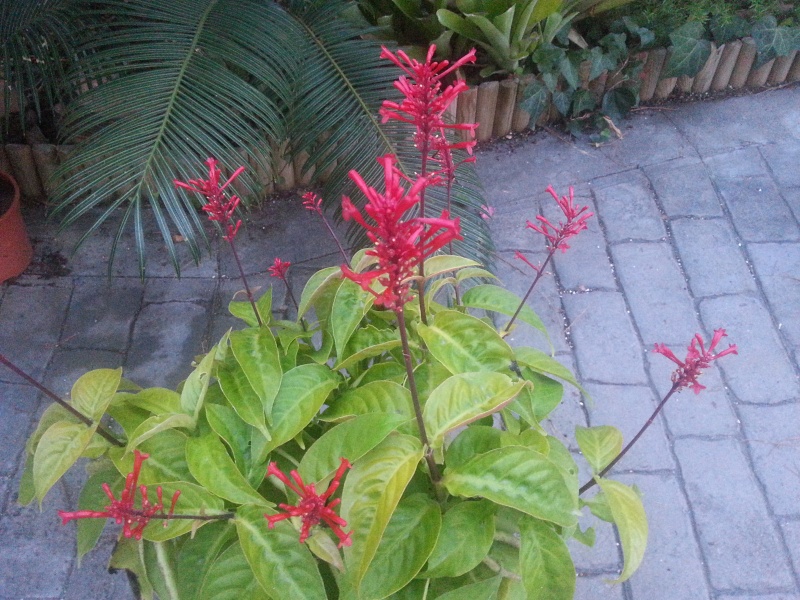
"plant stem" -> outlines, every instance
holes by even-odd
[[[539,269],[532,283],[527,292],[521,301],[510,321],[505,326],[501,335],[505,335],[509,333],[512,325],[518,316],[534,288],[542,276],[546,267],[552,258],[557,248],[552,246],[545,260]]]
[[[343,257],[344,263],[349,265],[350,260],[335,232],[327,219],[324,214],[320,211],[319,213],[325,225]]]
[[[150,520],[156,519],[169,521],[174,519],[179,520],[198,520],[202,521],[223,520],[228,520],[235,517],[235,513],[229,512],[213,515],[206,515],[176,514],[171,515],[165,514],[155,514],[148,517]],[[137,511],[129,511],[134,515]]]
[[[248,282],[244,272],[243,267],[234,243],[233,239],[230,239],[229,242],[234,258],[239,270],[241,278],[243,282],[247,296],[250,302],[259,326],[259,327],[263,327],[263,322],[259,313],[252,293],[248,284]]]
[[[414,374],[406,328],[403,308],[401,307],[395,311],[397,317],[403,351],[403,355],[413,404],[421,440],[425,448],[425,456],[434,485],[438,486],[441,476],[432,454],[424,423],[421,406],[419,400]]]
[[[483,559],[482,563],[489,568],[489,569],[505,578],[517,581],[521,581],[521,577],[517,574],[507,570],[495,560],[488,556]]]
[[[0,353],[0,362],[46,395],[86,425],[90,427],[95,425],[94,421],[70,405],[53,392],[38,382]],[[114,445],[120,447],[125,447],[125,443],[119,440],[101,424],[97,423],[96,433]]]
[[[660,402],[654,411],[638,432],[632,439],[610,463],[595,477],[585,483],[579,490],[579,495],[581,495],[593,487],[597,483],[596,478],[602,477],[622,459],[630,449],[653,423],[656,417],[670,397],[679,389],[679,382],[674,382],[671,388]]]

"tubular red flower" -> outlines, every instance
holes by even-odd
[[[376,303],[392,310],[398,310],[412,298],[410,287],[416,269],[423,260],[455,239],[461,239],[459,219],[451,220],[447,211],[443,211],[439,218],[414,218],[403,220],[404,214],[419,202],[421,192],[431,179],[421,177],[412,182],[408,191],[400,184],[404,177],[396,167],[394,155],[387,155],[377,159],[384,166],[385,193],[380,193],[367,185],[357,172],[351,171],[349,175],[368,200],[364,210],[375,223],[370,225],[348,197],[344,197],[342,203],[342,213],[345,220],[353,220],[365,229],[368,237],[375,244],[366,254],[378,258],[378,267],[366,273],[355,273],[345,265],[341,267],[343,276],[357,283],[376,297]],[[376,279],[383,289],[377,292],[372,286]]]
[[[164,514],[162,491],[161,485],[157,487],[157,503],[150,503],[146,486],[137,484],[142,464],[150,456],[135,449],[134,454],[134,464],[132,472],[127,475],[125,486],[118,501],[107,483],[102,484],[102,488],[110,500],[110,504],[102,511],[81,510],[71,512],[58,510],[59,515],[62,519],[62,524],[66,524],[72,520],[86,518],[112,518],[123,525],[123,533],[126,538],[134,538],[140,541],[144,529],[152,517],[157,513]],[[172,516],[181,491],[177,490],[173,495],[168,516]],[[142,496],[140,508],[135,508],[137,489]]]
[[[353,544],[349,533],[344,532],[342,528],[347,526],[347,522],[336,514],[333,509],[340,503],[340,499],[327,502],[335,492],[346,470],[352,466],[347,459],[341,457],[341,463],[326,491],[322,494],[317,494],[314,484],[305,484],[298,472],[293,470],[288,477],[280,470],[275,462],[270,463],[265,476],[274,476],[300,497],[297,505],[280,504],[279,507],[286,512],[273,515],[264,515],[268,522],[268,526],[271,530],[277,522],[294,517],[300,517],[302,521],[299,542],[303,544],[309,536],[311,528],[323,521],[330,527],[339,540],[339,548]]]
[[[272,277],[276,277],[282,279],[285,283],[288,270],[291,265],[291,263],[287,261],[283,261],[279,258],[276,257],[273,266],[269,267],[268,271]]]
[[[303,200],[303,205],[306,209],[317,213],[321,215],[322,213],[321,205],[322,199],[316,194],[312,192],[308,192],[302,196]]]
[[[187,183],[176,180],[172,181],[176,187],[184,189],[201,194],[206,198],[207,203],[201,207],[208,215],[209,220],[226,224],[226,235],[222,237],[227,241],[232,241],[236,235],[241,224],[241,219],[234,222],[233,215],[241,200],[234,194],[227,199],[224,190],[230,184],[245,170],[244,166],[238,168],[224,184],[219,185],[221,173],[217,165],[217,159],[209,158],[205,161],[209,169],[208,180],[194,179]]]
[[[566,219],[566,223],[559,221],[558,226],[554,225],[545,217],[540,215],[535,218],[540,224],[536,225],[527,220],[527,227],[544,235],[551,249],[559,249],[564,253],[569,247],[567,240],[587,228],[586,222],[594,213],[588,212],[588,205],[579,208],[574,205],[574,187],[569,187],[569,196],[559,197],[552,186],[548,186],[546,191],[551,194],[558,204]]]
[[[695,335],[687,349],[687,355],[684,361],[679,360],[672,351],[663,344],[655,344],[654,351],[663,355],[679,366],[672,374],[672,382],[677,384],[677,389],[682,389],[691,386],[695,394],[706,388],[697,381],[703,370],[707,368],[712,361],[729,354],[738,354],[736,345],[731,344],[726,349],[714,354],[714,350],[722,338],[727,336],[725,329],[716,329],[707,350],[699,333]]]

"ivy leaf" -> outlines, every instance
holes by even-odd
[[[607,92],[603,97],[601,108],[602,112],[614,121],[618,122],[622,120],[638,102],[638,95],[636,91],[630,88],[622,87],[618,87]]]
[[[549,100],[549,93],[547,87],[536,79],[525,86],[519,106],[523,110],[527,111],[531,116],[530,123],[535,124],[536,122],[547,109]]]
[[[751,33],[751,27],[747,20],[739,15],[735,15],[731,18],[724,18],[720,15],[716,14],[711,17],[709,25],[710,30],[714,39],[718,45],[724,44],[734,40],[743,38],[747,36]]]
[[[669,35],[672,42],[672,52],[661,78],[677,77],[683,75],[693,77],[703,68],[711,53],[711,42],[703,37],[705,32],[702,24],[695,21],[689,21]]]
[[[601,75],[605,71],[611,71],[615,69],[617,65],[617,61],[611,54],[604,52],[600,46],[595,46],[591,48],[589,57],[591,62],[591,67],[589,76],[589,80],[592,81]]]
[[[572,115],[576,117],[580,116],[583,112],[590,112],[594,110],[597,104],[594,94],[588,90],[581,89],[576,91],[573,97],[572,106]]]
[[[580,54],[576,52],[570,52],[564,54],[559,63],[559,68],[562,75],[571,89],[575,89],[579,87],[580,83],[580,76],[579,72],[581,60]]]
[[[766,16],[754,24],[752,31],[752,35],[759,53],[753,68],[758,68],[777,56],[785,56],[796,50],[800,50],[800,28],[795,27],[779,26],[774,16]]]
[[[570,89],[566,91],[554,91],[552,95],[553,104],[562,116],[568,116],[572,101],[573,93]]]

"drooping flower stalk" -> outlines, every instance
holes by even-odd
[[[586,221],[594,214],[588,211],[588,206],[576,207],[574,203],[574,188],[570,187],[568,196],[559,197],[552,186],[548,186],[547,191],[556,201],[566,220],[555,225],[542,215],[537,215],[538,224],[527,221],[526,227],[538,232],[545,236],[548,253],[541,266],[536,266],[531,262],[519,251],[515,252],[515,257],[522,260],[537,272],[532,283],[509,322],[504,327],[502,335],[508,334],[514,322],[518,316],[534,288],[543,275],[548,264],[557,250],[564,252],[569,249],[568,240],[587,228]]]
[[[342,529],[348,523],[332,510],[342,501],[338,498],[329,502],[330,497],[335,493],[346,470],[352,466],[347,459],[341,457],[341,463],[326,491],[321,494],[317,494],[314,483],[306,485],[296,469],[291,471],[288,477],[280,470],[275,462],[271,462],[265,476],[274,476],[278,479],[288,488],[298,495],[299,499],[297,505],[278,504],[284,512],[273,515],[264,515],[268,522],[268,526],[271,530],[276,523],[289,518],[297,517],[301,518],[301,525],[299,542],[304,543],[310,535],[310,529],[322,521],[326,523],[339,539],[338,547],[349,546],[353,543],[349,534]]]
[[[282,261],[280,258],[276,257],[274,263],[268,270],[271,276],[281,279],[286,287],[287,291],[292,302],[296,310],[299,316],[299,306],[288,280],[287,274],[291,263],[287,261]],[[305,320],[300,316],[300,323],[304,331],[307,331]]]
[[[138,481],[142,464],[150,456],[135,449],[134,454],[134,464],[132,472],[127,475],[125,485],[119,500],[115,497],[108,484],[104,483],[101,487],[109,498],[110,503],[103,511],[81,510],[72,512],[59,510],[58,514],[62,519],[62,524],[66,524],[72,520],[87,518],[112,518],[119,524],[123,524],[123,535],[127,538],[141,539],[144,529],[152,518],[159,514],[164,516],[164,509],[161,485],[156,488],[157,502],[152,503],[148,497],[147,487],[143,485],[138,485]],[[173,495],[167,519],[172,518],[176,504],[181,492],[177,489]],[[136,508],[136,500],[137,490],[141,495],[140,507]]]
[[[706,388],[697,381],[703,370],[708,368],[711,362],[729,354],[738,354],[736,345],[730,345],[725,349],[715,354],[714,350],[722,338],[727,336],[725,329],[716,329],[707,350],[700,335],[696,333],[687,350],[687,355],[684,362],[677,358],[674,353],[663,344],[655,344],[654,351],[663,355],[679,366],[672,374],[672,385],[670,389],[659,403],[654,411],[637,433],[621,451],[596,477],[602,477],[616,465],[629,451],[652,424],[668,400],[677,392],[691,386],[696,395]],[[583,494],[595,485],[597,479],[593,478],[580,487],[579,494]]]
[[[209,220],[221,223],[225,229],[224,239],[229,243],[249,300],[259,326],[263,326],[263,322],[257,309],[255,300],[249,285],[235,245],[234,240],[241,224],[241,219],[235,219],[234,214],[241,201],[236,195],[226,196],[225,190],[245,169],[244,165],[240,167],[220,186],[221,172],[217,165],[218,161],[211,157],[206,160],[209,170],[208,179],[191,179],[188,183],[176,180],[172,181],[176,187],[200,194],[206,198],[206,204],[202,206],[202,210],[208,214]]]
[[[66,402],[51,390],[40,383],[19,367],[4,355],[0,352],[0,362],[50,398],[75,417],[88,426],[91,427],[95,425],[93,420],[76,409],[71,405]],[[113,445],[119,447],[124,447],[125,443],[116,438],[103,424],[97,424],[96,433],[105,439]]]
[[[323,211],[321,205],[322,199],[316,194],[312,192],[308,192],[302,196],[303,200],[303,205],[306,209],[319,215],[338,248],[342,256],[345,263],[349,263],[350,259],[344,249],[339,239]]]

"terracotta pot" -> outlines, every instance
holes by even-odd
[[[0,171],[0,283],[17,276],[23,272],[31,262],[33,251],[20,210],[20,190],[14,178],[6,173]],[[9,207],[7,200],[11,195],[11,202]]]

